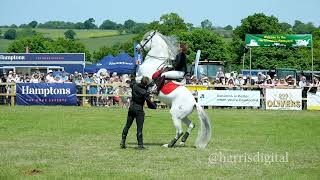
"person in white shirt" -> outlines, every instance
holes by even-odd
[[[303,87],[307,86],[306,77],[304,76],[302,76],[299,82],[299,87]]]
[[[46,78],[46,83],[54,83],[55,81],[53,77],[53,71],[51,70],[49,70],[47,75]]]
[[[39,75],[38,74],[34,74],[31,79],[30,82],[31,83],[39,83],[40,82],[39,77]]]

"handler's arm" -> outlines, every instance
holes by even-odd
[[[152,109],[156,109],[157,108],[157,104],[155,102],[151,101],[151,99],[149,93],[146,93],[144,96],[145,99],[147,103],[148,108]]]
[[[131,73],[131,78],[130,85],[131,89],[136,83],[136,79],[135,81],[136,76],[136,72],[137,66],[136,63]]]

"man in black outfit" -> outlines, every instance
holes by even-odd
[[[135,78],[136,68],[136,64],[131,76],[130,88],[132,89],[132,98],[128,113],[126,125],[125,126],[122,133],[122,139],[120,145],[120,147],[124,149],[126,147],[125,143],[128,132],[133,122],[134,118],[136,119],[137,129],[137,134],[138,148],[140,149],[144,149],[143,140],[143,136],[142,132],[143,130],[144,116],[145,114],[143,108],[145,102],[147,102],[148,107],[151,109],[156,109],[157,105],[153,102],[151,100],[148,92],[147,91],[147,87],[149,83],[149,78],[147,77],[143,77],[141,81],[141,83],[136,83]]]

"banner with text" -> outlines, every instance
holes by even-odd
[[[198,91],[198,103],[202,106],[250,106],[259,107],[260,105],[260,92],[258,91],[251,91],[231,90],[200,90],[202,91]]]
[[[269,110],[302,110],[302,89],[266,89],[266,109]]]
[[[16,86],[16,90],[17,104],[20,105],[77,105],[76,89],[76,85],[73,83],[63,83],[65,84],[59,83],[48,84],[46,83],[18,83]]]
[[[316,94],[308,93],[307,96],[307,110],[320,110],[320,93],[319,90]]]
[[[312,35],[310,34],[305,34],[285,35],[274,35],[254,34],[246,34],[245,39],[246,46],[253,47],[257,46],[266,47],[274,46],[291,47],[311,47],[312,45]]]

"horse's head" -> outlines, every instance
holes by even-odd
[[[140,42],[141,48],[147,51],[149,51],[151,48],[152,42],[154,37],[156,36],[157,32],[158,31],[150,31],[146,33],[143,37],[142,41]]]
[[[149,51],[153,48],[157,49],[157,52],[152,52],[154,53],[150,54],[149,55],[159,59],[165,60],[166,59],[174,59],[175,55],[176,55],[178,50],[177,45],[177,41],[175,37],[165,36],[160,33],[157,31],[149,31],[144,35],[142,40],[140,43],[140,48],[145,49],[143,50]]]

